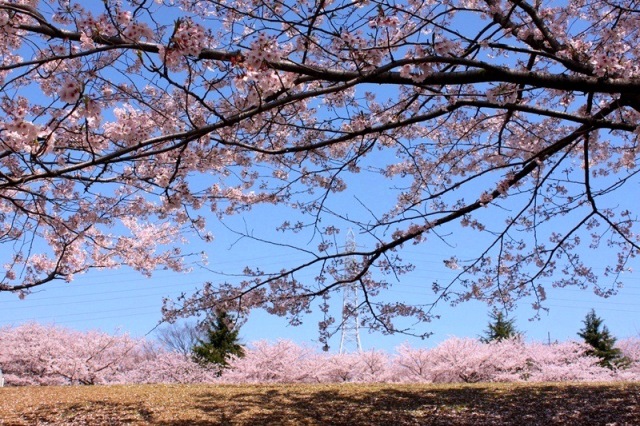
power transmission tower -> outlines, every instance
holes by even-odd
[[[360,352],[362,350],[359,332],[358,301],[358,286],[357,282],[348,283],[343,286],[343,306],[341,332],[341,339],[339,351],[340,354],[356,351]],[[352,254],[347,257],[345,264],[345,278],[351,278],[355,270],[356,261],[355,256]],[[352,230],[348,230],[345,251],[348,253],[354,253],[356,248],[355,236]]]

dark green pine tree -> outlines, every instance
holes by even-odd
[[[623,356],[621,350],[615,347],[616,338],[611,335],[607,327],[603,325],[603,320],[597,316],[593,308],[586,316],[583,321],[584,327],[578,334],[591,348],[585,352],[589,355],[600,358],[600,365],[611,369],[624,367],[627,361]]]
[[[491,320],[486,331],[484,332],[484,336],[480,337],[480,340],[484,343],[488,343],[492,341],[499,341],[520,336],[520,332],[517,331],[514,324],[515,319],[508,319],[502,311],[493,311],[490,315]]]
[[[204,330],[203,337],[198,339],[198,343],[192,348],[192,352],[194,360],[202,364],[216,364],[224,369],[228,364],[228,358],[232,355],[240,357],[244,357],[244,348],[238,341],[239,327],[235,324],[231,322],[227,313],[223,311],[218,311],[213,319],[211,319]]]

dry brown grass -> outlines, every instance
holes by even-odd
[[[264,385],[260,386],[162,385],[0,388],[0,425],[195,425],[485,425],[640,425],[640,383],[627,384],[534,384],[422,385]]]

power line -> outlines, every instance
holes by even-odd
[[[144,311],[146,312],[141,312],[130,314],[119,315],[98,317],[92,317],[91,320],[94,321],[98,321],[114,319],[127,318],[144,316],[148,316],[159,311]],[[86,324],[88,319],[79,319],[58,321],[55,318],[52,322],[56,324],[72,324],[81,323]],[[37,319],[38,318],[33,318],[28,320],[16,321],[21,323]],[[5,322],[5,325],[11,325],[13,322]]]
[[[101,296],[99,295],[130,293],[144,290],[146,289],[134,288],[127,288],[129,289],[115,290],[111,290],[99,292],[85,293],[76,293],[69,295],[64,295],[41,297],[33,297],[29,296],[24,300],[10,300],[0,301],[0,304],[21,303],[27,303],[32,300],[32,301],[37,302],[47,300],[53,300],[68,299],[74,297]],[[173,283],[172,284],[162,285],[154,285],[153,290],[168,288],[178,289],[178,285]],[[197,284],[202,284],[202,282],[193,282],[189,283],[181,283],[182,285]],[[93,299],[90,301],[98,301],[103,299]],[[83,303],[83,301],[78,301],[78,303]],[[161,293],[156,294],[161,296]],[[155,294],[149,294],[150,296]]]
[[[65,317],[80,316],[84,315],[88,316],[92,316],[96,314],[107,314],[115,312],[119,312],[135,310],[156,308],[156,305],[149,305],[145,306],[135,306],[123,308],[119,308],[99,311],[79,312],[68,313],[60,314],[46,316],[42,316],[39,318],[52,318]],[[17,321],[25,321],[31,318],[20,318],[22,319],[17,319]]]

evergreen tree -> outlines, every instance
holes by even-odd
[[[586,354],[600,358],[600,365],[607,368],[624,367],[627,361],[623,356],[621,350],[615,347],[616,338],[611,335],[607,327],[603,325],[603,320],[597,316],[593,308],[586,316],[583,322],[584,326],[578,334],[592,349],[586,350]]]
[[[515,319],[509,319],[500,311],[493,311],[490,315],[491,321],[488,325],[488,328],[480,339],[484,343],[488,343],[492,341],[499,341],[520,336],[520,332],[517,331],[514,325]]]
[[[223,368],[227,366],[227,361],[230,355],[234,355],[240,357],[244,357],[244,348],[238,341],[239,327],[235,324],[231,322],[227,312],[221,311],[217,311],[215,316],[206,326],[204,332],[204,337],[198,339],[198,343],[192,347],[192,351],[194,360],[201,364],[216,364]]]

